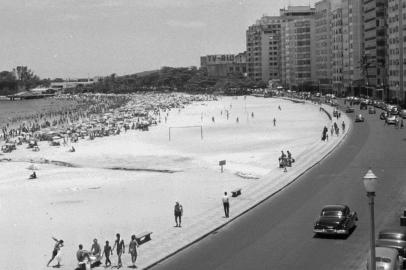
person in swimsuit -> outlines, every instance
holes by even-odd
[[[106,267],[111,265],[110,256],[111,254],[112,256],[112,249],[110,245],[109,246],[109,241],[106,241],[106,243],[104,247],[104,255],[106,259],[105,260],[105,265]]]
[[[131,239],[129,246],[129,255],[130,253],[133,266],[132,264],[133,269],[134,268],[136,268],[135,261],[136,263],[137,255],[137,247],[139,246],[137,241],[135,235],[133,235],[132,234]]]
[[[95,256],[97,260],[100,260],[101,252],[101,248],[96,238],[95,240],[94,238],[93,243],[91,247],[91,254]]]
[[[122,254],[126,253],[125,252],[125,247],[124,242],[123,238],[122,240],[119,233],[116,234],[116,239],[114,245],[112,249],[113,252],[116,247],[117,247],[118,262],[117,267],[118,268],[122,267],[122,263],[121,258]]]
[[[53,253],[52,251],[52,256],[48,263],[47,264],[47,268],[49,265],[54,259],[58,254],[58,251],[59,253],[61,247],[63,247],[63,242],[64,242],[63,240],[59,240],[53,237],[51,238],[56,242],[54,246]],[[61,266],[60,265],[59,260],[58,263],[56,266],[57,267]]]

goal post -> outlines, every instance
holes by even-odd
[[[169,141],[171,141],[171,130],[174,129],[178,129],[195,128],[200,128],[201,141],[202,139],[203,141],[203,130],[202,125],[195,125],[193,126],[172,126],[168,128],[168,133],[169,131],[168,137],[169,135]]]

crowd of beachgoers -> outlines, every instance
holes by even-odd
[[[149,93],[120,95],[98,94],[59,95],[53,98],[71,102],[72,105],[61,109],[55,108],[50,111],[12,117],[1,127],[0,140],[6,143],[3,152],[9,152],[15,149],[19,145],[27,143],[29,147],[38,150],[37,141],[49,141],[53,145],[65,144],[69,142],[76,142],[80,139],[101,137],[120,134],[120,132],[132,129],[140,129],[146,131],[149,126],[153,125],[165,120],[169,110],[176,108],[181,108],[195,101],[208,101],[217,99],[212,95],[191,95],[175,93],[174,94],[164,93],[155,93]]]

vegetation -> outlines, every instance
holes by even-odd
[[[47,79],[42,80],[29,69],[26,67],[18,67],[12,71],[0,71],[0,95],[5,95],[14,94],[20,91],[31,89],[40,85],[49,86],[51,80]]]
[[[192,93],[203,92],[210,93],[216,91],[221,91],[227,94],[244,94],[248,88],[266,88],[266,83],[259,81],[254,81],[245,77],[241,74],[229,74],[228,76],[219,78],[215,77],[210,77],[205,69],[198,69],[195,67],[182,67],[178,68],[168,67],[164,67],[159,70],[144,72],[130,75],[118,76],[114,73],[101,79],[93,85],[79,86],[70,91],[75,92],[121,93],[127,93],[139,91],[183,91]],[[26,67],[18,67],[12,71],[4,71],[0,72],[0,95],[7,95],[34,88],[40,85],[47,87],[52,82],[48,79],[41,79]],[[53,82],[59,82],[64,81],[60,78],[55,78]]]
[[[220,90],[230,94],[240,93],[249,88],[267,87],[265,83],[253,81],[245,77],[241,74],[231,74],[226,77],[219,78],[209,77],[206,70],[193,67],[184,67],[178,68],[168,67],[164,67],[159,70],[130,75],[118,76],[115,74],[105,77],[94,85],[82,87],[80,87],[75,91],[83,91],[107,93],[127,93],[137,91],[149,91],[153,90],[166,91],[206,92],[212,92]]]

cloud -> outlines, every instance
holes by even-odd
[[[169,26],[179,28],[186,28],[191,29],[202,28],[206,27],[206,23],[205,23],[201,21],[184,21],[174,20],[170,20],[165,23]]]

